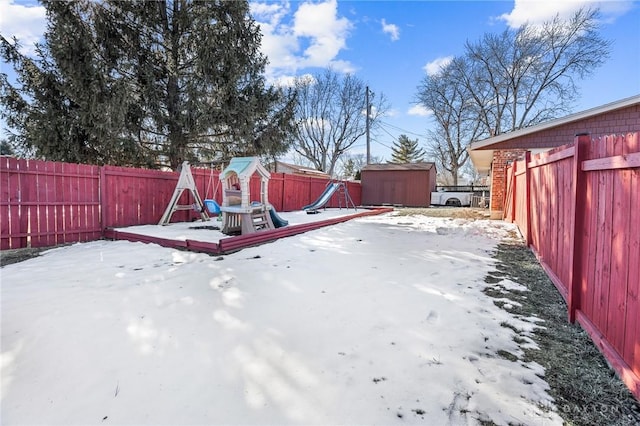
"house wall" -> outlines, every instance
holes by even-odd
[[[501,218],[503,214],[505,183],[505,167],[509,163],[523,158],[525,150],[541,149],[557,147],[566,144],[568,140],[572,140],[577,134],[588,133],[593,138],[616,134],[625,134],[637,131],[640,127],[640,105],[635,105],[604,113],[584,119],[508,140],[499,144],[499,148],[493,147],[494,151],[491,175],[491,198],[490,209],[492,218]]]
[[[501,219],[502,217],[506,186],[506,167],[507,165],[524,157],[526,151],[522,149],[516,149],[512,150],[494,150],[491,174],[490,207],[491,219]]]
[[[435,167],[428,170],[362,170],[362,201],[364,205],[383,205],[387,204],[414,207],[429,207],[431,200],[431,192],[435,190]]]
[[[592,138],[616,134],[625,134],[637,131],[640,126],[640,105],[633,105],[628,107],[604,113],[580,120],[519,137],[511,139],[500,144],[500,149],[525,149],[548,148],[557,147],[566,144],[568,140],[572,140],[576,134],[589,133]]]

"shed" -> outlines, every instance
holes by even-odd
[[[436,183],[436,167],[434,163],[428,162],[397,164],[393,163],[383,164],[373,164],[365,166],[361,171],[362,205],[395,205],[411,207],[428,207],[431,202],[431,192],[435,191]]]
[[[523,158],[526,152],[537,153],[546,151],[573,142],[575,134],[589,133],[592,138],[614,134],[625,134],[629,132],[637,131],[640,127],[640,95],[631,97],[563,117],[551,120],[532,126],[471,143],[467,149],[474,166],[479,172],[490,176],[491,193],[490,208],[492,218],[501,218],[503,213],[505,182],[505,169],[507,164]]]

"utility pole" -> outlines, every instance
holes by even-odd
[[[370,87],[366,86],[366,94],[365,98],[366,104],[366,164],[369,165],[370,163],[370,116],[371,108],[369,100],[369,88]]]

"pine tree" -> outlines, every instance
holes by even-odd
[[[109,163],[117,164],[140,165],[143,161],[136,143],[123,132],[123,110],[128,95],[123,87],[118,88],[118,80],[110,79],[98,60],[95,31],[84,21],[93,8],[90,2],[43,2],[47,9],[48,25],[44,43],[38,46],[36,58],[32,59],[20,54],[18,44],[1,38],[2,55],[6,62],[12,62],[18,76],[18,87],[11,86],[5,78],[0,83],[1,90],[0,103],[6,108],[3,115],[10,127],[18,131],[9,138],[13,146],[18,146],[21,152],[30,152],[36,157],[62,161],[99,164]]]
[[[410,140],[406,135],[402,134],[392,146],[392,158],[390,163],[414,163],[423,161],[425,154],[424,150],[418,146],[418,140]]]
[[[236,155],[275,155],[288,149],[294,102],[293,93],[266,86],[264,75],[266,59],[259,51],[261,38],[259,29],[249,14],[247,1],[194,1],[188,0],[95,2],[83,0],[72,2],[44,1],[49,20],[44,46],[40,49],[37,61],[32,61],[18,54],[14,44],[4,40],[2,46],[4,59],[14,64],[22,87],[12,88],[4,79],[0,100],[9,112],[8,123],[18,130],[23,142],[46,158],[98,163],[143,164],[153,167],[167,166],[174,169],[184,160],[226,159]]]

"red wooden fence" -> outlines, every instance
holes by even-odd
[[[506,220],[515,221],[545,270],[568,304],[569,321],[577,320],[588,333],[635,396],[640,400],[640,303],[637,298],[640,291],[640,221],[636,215],[640,210],[640,133],[635,133],[624,136],[611,136],[593,140],[588,136],[577,136],[574,143],[517,162],[507,168],[508,196],[505,202]]]
[[[30,161],[1,156],[0,161],[0,248],[42,247],[71,242],[95,240],[101,237],[99,183],[99,167],[55,162]]]
[[[10,157],[0,156],[0,250],[30,247],[45,247],[63,243],[95,240],[101,238],[105,228],[158,223],[173,193],[179,176],[178,172],[171,172],[110,166],[103,167],[33,160],[20,160]],[[269,201],[277,211],[293,211],[313,202],[323,191],[329,180],[279,173],[273,173],[269,182]],[[191,168],[201,198],[222,201],[222,189],[218,182],[218,172],[199,168]],[[357,206],[361,203],[361,189],[359,183],[347,182],[348,192]],[[172,221],[187,221],[199,217],[195,212],[182,210],[173,214]],[[251,183],[251,192],[255,198],[259,196],[260,181],[256,176]],[[184,205],[194,203],[186,190],[179,202]],[[335,195],[326,206],[340,207],[339,196]]]

